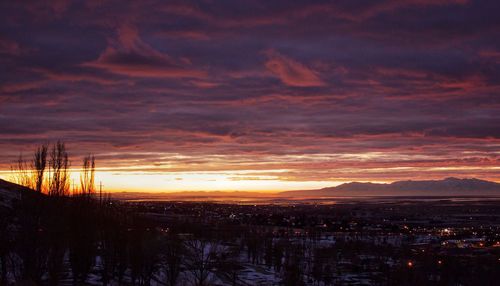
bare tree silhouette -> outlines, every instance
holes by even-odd
[[[48,147],[46,144],[39,146],[36,150],[34,156],[31,168],[34,170],[33,186],[36,191],[40,193],[42,192],[44,180],[44,175],[47,164],[47,156]]]
[[[219,250],[217,243],[211,240],[201,238],[203,239],[191,239],[184,242],[186,251],[185,262],[185,266],[191,275],[193,285],[199,286],[210,285],[213,277],[212,273],[216,264],[216,257]]]
[[[21,153],[18,158],[16,162],[10,167],[12,174],[13,181],[18,184],[26,187],[31,188],[33,187],[32,180],[31,172],[26,161],[23,157],[22,153]]]
[[[69,163],[68,154],[65,147],[65,143],[59,141],[55,144],[54,144],[50,153],[50,160],[49,165],[51,173],[49,188],[48,194],[52,196],[64,196],[68,195],[69,191],[69,173],[68,169],[70,164]]]
[[[185,250],[181,239],[176,235],[170,235],[165,242],[163,256],[164,260],[165,274],[166,278],[165,279],[166,284],[170,286],[175,286],[179,277],[181,270],[182,262]]]
[[[85,195],[92,195],[95,191],[95,158],[93,155],[89,155],[83,158],[83,160],[82,173],[81,171],[80,177],[81,193]]]

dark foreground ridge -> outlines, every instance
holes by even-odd
[[[90,195],[64,196],[47,196],[5,181],[0,182],[0,285],[97,285],[244,286],[410,285],[497,285],[500,278],[500,201],[488,198],[461,200],[439,198],[434,200],[398,198],[394,199],[338,200],[332,204],[323,204],[298,200],[284,204],[241,204],[193,202],[99,200]]]
[[[34,192],[34,191],[26,187],[7,181],[0,179],[0,208],[12,208],[17,201],[21,200],[22,196],[39,196],[41,195]]]

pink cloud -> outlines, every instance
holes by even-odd
[[[280,78],[283,83],[290,86],[305,87],[324,86],[325,84],[320,78],[316,72],[303,64],[295,60],[285,56],[273,50],[270,50],[265,52],[268,58],[267,62],[265,64],[266,68],[275,75]]]
[[[13,93],[25,91],[30,90],[35,90],[40,88],[48,83],[48,81],[44,80],[37,80],[33,81],[30,81],[15,83],[2,84],[0,87],[0,93]]]
[[[157,33],[159,36],[163,36],[171,38],[178,38],[203,41],[207,40],[211,40],[210,39],[209,35],[200,31],[190,30],[182,30],[178,31],[164,31]]]
[[[21,54],[22,52],[22,50],[20,46],[17,42],[7,39],[3,38],[0,38],[0,54],[4,54],[17,56]]]
[[[401,68],[391,68],[381,67],[376,70],[379,75],[383,76],[392,77],[396,77],[424,79],[429,76],[427,72],[418,70]]]
[[[206,78],[206,73],[186,65],[186,61],[181,59],[177,60],[155,49],[141,39],[136,28],[131,26],[123,26],[118,31],[118,36],[116,40],[110,40],[108,46],[95,61],[83,64],[84,66],[102,69],[112,73],[133,77],[176,78]]]
[[[290,20],[286,17],[276,17],[276,15],[268,15],[250,16],[234,18],[230,17],[218,17],[202,10],[198,7],[186,4],[165,5],[162,10],[168,14],[170,14],[199,20],[212,25],[223,28],[235,28],[239,27],[246,28],[287,23]]]
[[[409,7],[414,6],[434,6],[457,5],[465,5],[469,0],[409,0],[401,1],[395,0],[397,1],[387,1],[377,4],[366,10],[358,14],[358,16],[353,15],[354,19],[357,17],[362,20],[370,18],[382,13],[390,12]]]
[[[66,73],[52,71],[47,69],[41,68],[32,68],[31,71],[38,73],[48,79],[57,81],[68,82],[78,82],[82,81],[95,83],[103,85],[107,85],[120,84],[126,83],[130,84],[130,82],[126,82],[122,80],[116,80],[108,78],[104,78],[99,76],[92,73],[80,73],[64,72]]]
[[[496,63],[500,63],[500,51],[493,50],[487,49],[489,50],[483,50],[479,51],[479,56],[486,59],[491,60]]]
[[[51,2],[51,7],[54,12],[58,15],[60,15],[67,11],[67,10],[71,4],[71,2],[67,0],[54,0],[52,1]]]
[[[219,84],[214,82],[204,81],[196,80],[192,80],[194,81],[190,81],[190,83],[199,88],[207,89],[208,88],[213,88],[219,86]]]

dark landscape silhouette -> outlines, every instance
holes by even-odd
[[[272,195],[256,204],[250,204],[248,198],[258,199],[258,194],[233,192],[231,197],[225,192],[164,195],[129,194],[125,197],[114,198],[109,194],[96,193],[94,178],[96,163],[92,155],[84,157],[79,187],[70,190],[67,173],[71,162],[64,143],[58,142],[51,146],[43,145],[36,149],[30,163],[21,157],[12,168],[16,179],[27,186],[0,180],[0,281],[2,285],[210,285],[326,285],[374,284],[393,285],[445,285],[468,284],[494,285],[500,272],[500,197],[475,196],[481,194],[498,195],[498,184],[481,180],[449,178],[435,181],[406,181],[389,184],[349,183],[328,189],[279,193]],[[381,194],[379,199],[365,199],[346,197],[322,202],[310,198],[344,194]],[[421,191],[428,196],[402,196],[390,197],[386,195],[406,191]],[[445,196],[445,194],[468,195],[466,201],[454,200],[460,196]],[[438,199],[429,201],[428,193],[439,192]],[[228,196],[232,203],[223,202]]]
[[[496,0],[218,0],[67,0],[29,1],[1,0],[0,5],[0,286],[445,286],[498,286],[500,279],[500,1]]]

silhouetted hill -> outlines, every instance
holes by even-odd
[[[13,201],[18,200],[19,200],[22,194],[28,194],[35,195],[34,191],[26,187],[7,181],[0,179],[0,207],[9,207],[9,209],[12,205]]]
[[[301,196],[319,196],[323,197],[334,196],[417,196],[423,195],[428,196],[452,196],[456,195],[463,196],[486,195],[500,195],[500,184],[494,182],[476,179],[461,179],[452,177],[441,180],[429,180],[415,181],[411,180],[403,181],[397,181],[389,184],[369,183],[352,182],[343,184],[338,186],[314,190],[289,191],[280,193],[283,196],[290,196],[294,197]]]

